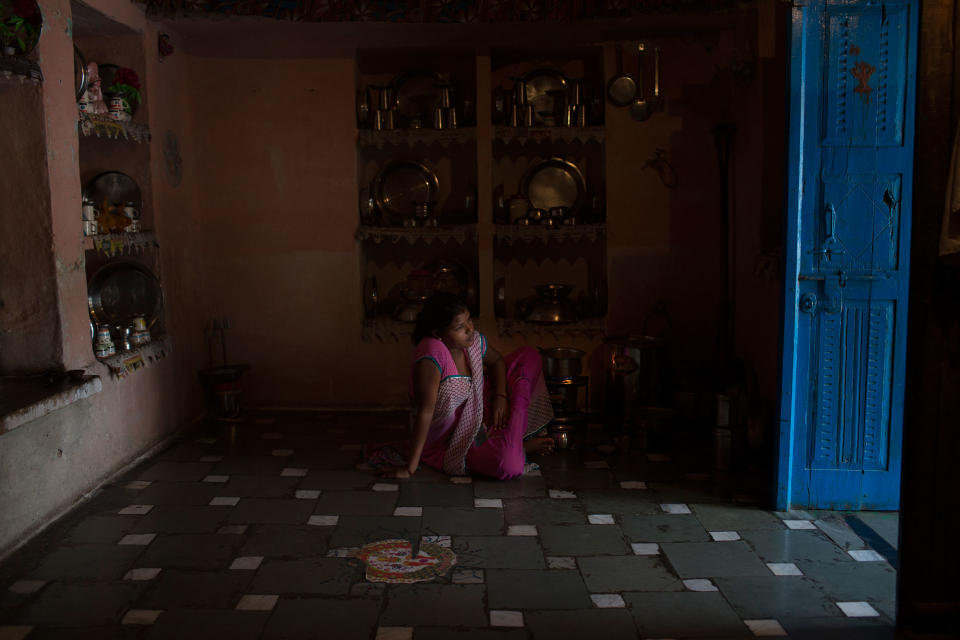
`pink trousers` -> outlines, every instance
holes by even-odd
[[[506,368],[508,404],[506,426],[500,430],[488,429],[486,441],[479,445],[473,445],[468,451],[466,458],[467,468],[473,473],[477,473],[503,480],[517,477],[523,474],[525,462],[526,462],[523,443],[527,428],[527,416],[534,384],[541,374],[542,362],[539,352],[531,347],[521,347],[504,357]],[[491,415],[487,412],[490,403],[485,403],[485,416]]]

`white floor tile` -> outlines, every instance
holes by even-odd
[[[249,525],[225,525],[218,529],[217,533],[222,534],[241,535],[245,533]]]
[[[536,525],[509,525],[507,531],[507,536],[538,536],[538,531]]]
[[[394,516],[405,517],[418,517],[422,516],[423,508],[418,506],[404,506],[402,507],[396,507],[393,513]]]
[[[588,520],[590,524],[599,525],[611,525],[616,523],[612,514],[588,514]]]
[[[452,538],[448,535],[433,535],[429,536],[421,536],[421,544],[427,543],[428,544],[433,544],[447,548],[452,548]]]
[[[207,475],[203,480],[204,482],[213,483],[225,483],[229,481],[229,475]]]
[[[576,499],[576,494],[571,491],[549,489],[548,492],[550,498],[557,499]]]
[[[484,569],[464,568],[454,570],[452,574],[452,582],[456,584],[484,584]]]
[[[306,468],[301,468],[287,467],[282,470],[280,475],[283,477],[304,477],[307,475],[309,470]]]
[[[836,602],[837,605],[847,617],[879,617],[880,614],[867,602]]]
[[[816,526],[810,521],[806,520],[783,520],[784,525],[790,529],[797,530],[815,530]]]
[[[562,557],[548,556],[546,559],[548,568],[553,569],[576,569],[577,567],[575,558],[571,557]]]
[[[375,640],[412,640],[414,628],[412,627],[378,627]]]
[[[206,456],[202,456],[200,459],[200,462],[217,463],[222,461],[223,457],[218,455],[210,455]]]
[[[126,545],[145,546],[150,544],[157,535],[154,533],[146,533],[142,534],[129,534],[124,536],[118,543],[120,545]]]
[[[124,580],[131,581],[146,581],[153,580],[163,570],[160,568],[136,568],[128,571],[124,576]]]
[[[261,611],[270,611],[274,608],[279,597],[278,595],[259,595],[247,594],[242,597],[236,606],[236,610]]]
[[[456,484],[472,484],[472,478],[468,476],[453,476],[450,478],[450,482]]]
[[[22,640],[26,638],[34,628],[33,626],[25,625],[0,625],[0,640]]]
[[[373,491],[386,492],[394,492],[399,491],[399,485],[394,483],[375,483],[372,488]]]
[[[542,470],[539,468],[524,472],[524,476],[535,477],[542,477]]]
[[[118,511],[119,515],[145,515],[152,509],[154,505],[150,505],[132,504]]]
[[[659,545],[656,543],[631,543],[631,547],[635,555],[655,555],[659,554]]]
[[[263,561],[263,556],[245,556],[235,558],[229,568],[232,570],[257,570]]]
[[[239,497],[223,496],[217,496],[210,501],[209,506],[236,506],[240,499]]]
[[[754,636],[760,637],[787,636],[785,631],[777,620],[769,619],[763,620],[744,620],[744,622],[750,629]]]
[[[338,525],[339,515],[313,515],[309,517],[307,524],[315,526],[334,526]]]
[[[734,531],[712,531],[708,533],[710,534],[714,541],[720,542],[727,541],[733,541],[740,540],[740,536],[738,532]]]
[[[31,594],[36,592],[46,584],[46,581],[38,580],[21,580],[15,582],[8,587],[8,591],[19,594]]]
[[[496,627],[525,627],[522,611],[490,610],[490,625]]]
[[[474,503],[474,508],[496,508],[503,509],[503,503],[502,499],[496,498],[475,498]]]
[[[126,612],[121,621],[121,624],[128,625],[152,625],[163,611],[161,610],[147,610],[131,609]]]
[[[683,581],[684,585],[688,590],[698,592],[715,592],[719,589],[708,579],[688,579]]]
[[[619,483],[622,489],[629,489],[644,490],[648,488],[646,482],[642,481],[624,481]]]
[[[146,488],[153,483],[150,481],[139,480],[131,481],[124,485],[124,488],[134,490],[141,490]]]
[[[874,550],[866,549],[861,550],[849,550],[848,553],[853,559],[859,562],[868,562],[885,561],[885,558]]]
[[[277,457],[288,457],[294,455],[294,450],[290,449],[274,449],[271,453],[272,456]]]
[[[686,504],[678,503],[666,503],[660,505],[664,513],[673,514],[691,514],[691,510],[689,508]]]
[[[620,594],[591,594],[590,596],[596,608],[625,608],[626,606],[625,602]]]
[[[800,569],[793,563],[767,563],[768,567],[775,576],[800,576],[804,575]]]

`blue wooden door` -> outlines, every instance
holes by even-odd
[[[867,509],[898,509],[912,189],[917,0],[795,0],[792,17],[788,219],[778,490],[778,508]]]

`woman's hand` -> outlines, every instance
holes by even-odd
[[[507,411],[508,405],[506,397],[501,394],[499,394],[494,397],[492,404],[492,413],[491,428],[495,430],[503,429],[507,424]]]

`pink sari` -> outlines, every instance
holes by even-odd
[[[449,350],[443,342],[434,338],[426,338],[417,345],[413,358],[414,365],[422,360],[430,359],[442,374],[437,403],[421,459],[424,464],[453,475],[465,475],[468,470],[503,479],[522,474],[525,461],[523,439],[542,429],[554,417],[541,370],[540,354],[533,348],[523,347],[505,357],[508,393],[508,423],[504,429],[487,431],[483,424],[484,416],[488,414],[492,392],[485,383],[483,372],[483,360],[486,350],[486,338],[476,331],[473,343],[466,353],[472,375],[464,375],[458,371]],[[411,368],[410,391],[413,398],[413,372]]]

